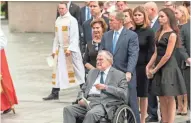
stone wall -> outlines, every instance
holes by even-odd
[[[51,1],[44,2],[38,1],[19,1],[21,2],[13,1],[9,1],[8,3],[9,21],[9,28],[11,32],[53,32],[54,30],[54,25],[56,18],[56,12],[58,1],[51,2]],[[132,8],[144,3],[143,1],[140,2],[138,1],[134,2],[128,2],[129,5],[128,6]],[[159,7],[160,9],[163,4],[163,2],[157,2],[157,4]],[[77,1],[79,2],[74,2],[81,6],[83,6],[83,2]]]

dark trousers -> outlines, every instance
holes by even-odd
[[[157,112],[158,108],[158,104],[157,97],[152,95],[153,94],[149,93],[148,98],[148,110],[147,111],[149,116],[150,116],[154,118],[158,119],[158,115]],[[148,80],[150,81],[149,84],[149,92],[151,89],[152,80]]]
[[[185,67],[187,68],[183,69],[183,75],[185,82],[187,90],[188,104],[189,109],[190,107],[190,67]]]
[[[157,97],[150,94],[148,96],[148,112],[149,116],[153,117],[158,119],[158,113],[157,115],[158,106]]]
[[[140,116],[138,107],[137,96],[136,80],[136,74],[133,74],[132,79],[129,83],[128,88],[129,86],[129,103],[131,108],[135,115],[137,123],[140,123]]]

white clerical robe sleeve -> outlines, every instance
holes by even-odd
[[[7,39],[4,34],[1,28],[0,31],[0,50],[5,48],[5,47],[7,44]]]
[[[79,32],[77,20],[75,18],[71,18],[70,28],[70,32],[69,36],[70,34],[69,38],[70,42],[68,49],[69,50],[75,52],[79,52]]]
[[[56,34],[55,32],[55,37],[53,42],[53,46],[52,53],[56,53],[56,51],[58,48],[58,39],[56,35]]]

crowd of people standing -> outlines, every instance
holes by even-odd
[[[125,73],[126,79],[128,83],[129,93],[129,104],[135,115],[137,123],[154,122],[159,122],[159,117],[157,113],[158,107],[158,103],[157,96],[160,103],[161,118],[162,116],[161,122],[166,123],[174,123],[175,116],[177,108],[177,115],[187,115],[187,110],[190,103],[190,76],[189,78],[190,70],[190,65],[191,61],[190,56],[190,35],[188,34],[190,31],[190,2],[183,2],[183,5],[176,5],[175,2],[169,1],[164,1],[164,7],[160,10],[155,2],[147,2],[134,8],[129,8],[127,1],[110,1],[106,2],[96,1],[85,1],[85,6],[80,9],[73,5],[76,8],[76,13],[72,8],[71,11],[67,8],[68,4],[74,4],[70,2],[66,3],[60,3],[58,7],[58,11],[60,15],[57,19],[56,26],[58,26],[57,21],[62,18],[66,18],[67,13],[70,13],[77,21],[68,27],[78,26],[77,33],[74,30],[69,32],[70,38],[70,42],[74,42],[79,44],[82,60],[70,54],[76,52],[80,52],[72,49],[66,49],[66,57],[71,55],[74,69],[79,68],[81,62],[83,62],[85,70],[79,69],[73,71],[77,78],[79,78],[78,71],[85,72],[84,80],[82,80],[81,85],[82,88],[89,72],[97,67],[97,55],[100,50],[105,50],[110,52],[113,56],[112,67]],[[54,94],[53,92],[47,97],[44,100],[58,99],[58,94]],[[61,43],[58,44],[58,48],[63,47]],[[75,66],[77,61],[74,59],[78,59],[78,66]],[[57,81],[64,82],[58,77]],[[59,71],[58,71],[56,76],[60,76]],[[62,57],[58,55],[58,61]],[[68,78],[72,77],[68,73]],[[71,47],[69,42],[68,48]],[[59,85],[56,89],[60,89]],[[78,12],[79,10],[79,14],[75,14]]]

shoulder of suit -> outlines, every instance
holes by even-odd
[[[75,7],[80,8],[78,5],[72,2],[71,5]]]
[[[84,10],[86,6],[85,6],[80,9],[83,10]]]
[[[125,73],[121,71],[116,69],[116,68],[111,67],[111,68],[115,74],[116,75],[120,78],[120,76],[124,76],[125,74]]]
[[[110,30],[106,32],[105,31],[104,36],[106,36],[114,31],[112,30]]]
[[[89,25],[90,27],[90,24],[92,20],[93,19],[88,19],[90,20],[86,20],[83,24],[84,25]]]
[[[88,74],[91,75],[92,73],[99,72],[99,71],[96,67],[95,69],[91,69]]]
[[[125,33],[129,35],[137,35],[137,33],[131,30],[127,29],[126,30],[125,26],[123,30],[125,30]]]

